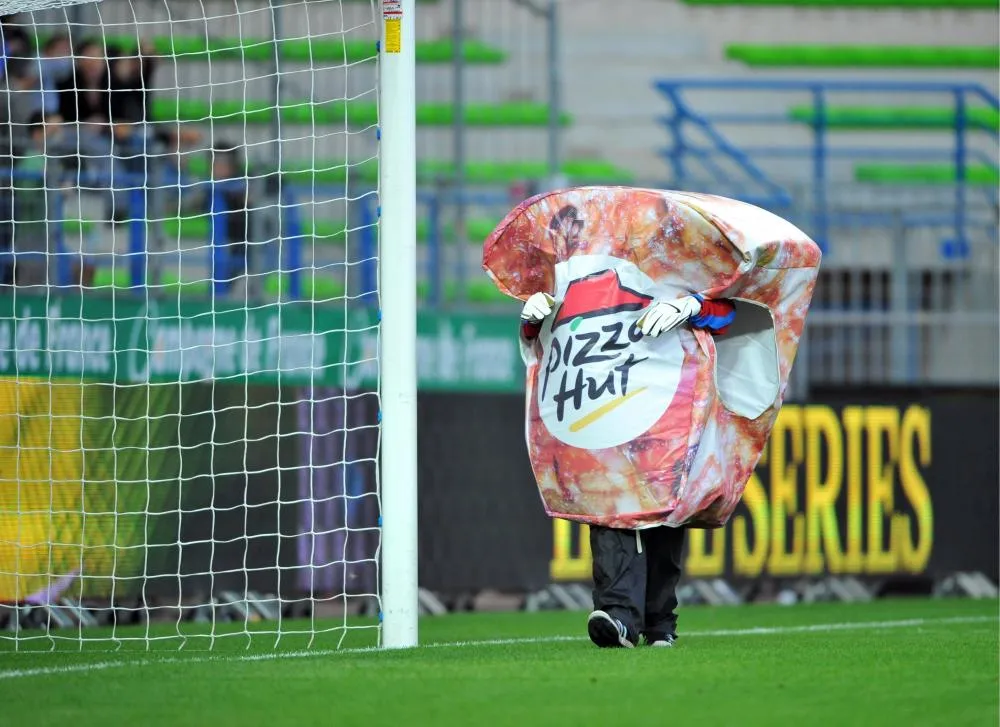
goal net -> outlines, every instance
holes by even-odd
[[[385,375],[378,353],[384,326],[393,326],[402,360],[409,354],[403,294],[388,302],[379,294],[379,231],[406,207],[408,165],[384,158],[386,129],[380,129],[380,77],[408,79],[389,67],[400,58],[402,3],[344,0],[114,0],[97,3],[3,1],[2,36],[0,216],[0,649],[36,650],[68,647],[211,648],[221,644],[332,648],[385,644],[386,623],[400,628],[387,646],[410,646],[415,639],[415,575],[389,561],[381,500],[382,421],[403,422],[392,484],[403,489],[413,455],[407,366]],[[404,575],[386,615],[384,575],[392,567]],[[404,132],[412,90],[392,95]],[[395,163],[394,197],[385,194],[380,169]],[[380,271],[405,290],[413,284],[399,268]],[[377,44],[384,34],[393,41],[391,62]],[[393,534],[408,548],[412,523]],[[399,262],[407,264],[408,236],[403,232]],[[401,492],[396,500],[408,508],[414,493]]]

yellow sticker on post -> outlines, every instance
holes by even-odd
[[[384,25],[383,40],[386,53],[397,54],[401,52],[402,1],[397,0],[383,0],[383,15]]]

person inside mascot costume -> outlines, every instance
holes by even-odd
[[[484,244],[484,268],[501,291],[522,301],[520,347],[526,367],[526,434],[529,456],[546,514],[589,525],[593,561],[594,609],[587,620],[590,639],[600,647],[634,647],[642,639],[652,646],[672,646],[677,638],[676,589],[681,575],[685,528],[719,528],[728,521],[761,454],[782,402],[818,272],[820,250],[805,234],[781,218],[745,203],[708,195],[615,187],[584,187],[541,194],[522,203],[501,222]]]

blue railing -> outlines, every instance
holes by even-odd
[[[155,214],[151,215],[149,201],[158,184],[160,189],[176,189],[204,185],[208,187],[210,227],[208,251],[208,266],[213,292],[220,296],[227,291],[235,271],[232,257],[228,249],[228,208],[224,195],[233,183],[207,181],[189,182],[163,171],[156,180],[144,175],[115,172],[113,178],[105,174],[88,172],[76,175],[68,175],[68,179],[85,194],[115,192],[127,195],[128,251],[125,255],[129,287],[134,290],[145,287],[148,268],[148,237],[151,225],[156,224]],[[8,170],[0,175],[12,187],[7,194],[45,194],[45,183],[53,193],[46,196],[45,219],[30,221],[47,225],[48,243],[46,252],[30,251],[21,252],[16,249],[0,250],[0,266],[17,260],[51,256],[54,260],[55,285],[63,287],[72,285],[72,268],[78,254],[67,251],[64,224],[67,220],[65,200],[60,188],[61,179],[47,181],[42,173]],[[294,188],[287,184],[282,191],[278,206],[281,214],[282,248],[286,258],[284,264],[278,263],[278,272],[288,274],[288,295],[293,299],[302,298],[302,247],[304,233]],[[15,218],[13,224],[24,224]]]
[[[418,218],[424,220],[427,229],[422,273],[427,286],[427,305],[436,306],[444,302],[446,280],[460,287],[468,280],[470,271],[478,278],[482,275],[477,265],[475,272],[467,269],[466,250],[457,250],[451,261],[455,268],[448,275],[444,253],[446,243],[444,232],[445,211],[460,204],[470,207],[485,207],[493,210],[493,215],[499,221],[520,200],[512,201],[508,192],[467,189],[461,190],[450,188],[426,188],[417,190]],[[392,254],[392,240],[382,240],[382,250],[378,251],[378,221],[379,211],[376,198],[374,194],[362,198],[362,253],[364,260],[362,264],[363,298],[375,295],[377,272],[377,254]],[[481,241],[456,239],[457,246]]]
[[[966,245],[966,223],[969,207],[968,166],[975,161],[997,170],[996,156],[969,147],[971,135],[986,133],[997,143],[997,130],[970,121],[969,110],[977,105],[996,111],[1000,108],[997,98],[979,85],[939,83],[819,80],[713,79],[665,79],[654,81],[654,86],[672,106],[669,114],[659,119],[669,130],[671,144],[660,152],[674,173],[670,184],[680,189],[714,191],[784,213],[796,202],[786,180],[778,181],[775,174],[767,171],[768,162],[777,159],[804,159],[810,167],[797,176],[811,188],[811,234],[826,249],[833,220],[830,202],[830,160],[924,162],[951,162],[956,170],[951,216],[956,244]],[[950,143],[934,149],[914,146],[870,147],[849,146],[831,138],[837,131],[828,127],[827,116],[831,95],[846,93],[871,94],[932,94],[945,97],[955,116]],[[738,145],[722,131],[720,127],[765,126],[776,139],[784,132],[782,126],[810,129],[812,143],[795,145],[779,143],[753,146]],[[699,110],[689,99],[690,92],[721,92],[728,108],[740,108],[741,93],[773,93],[775,111],[708,112]],[[809,122],[792,118],[786,111],[795,94],[809,99],[812,113]],[[692,141],[688,133],[693,128],[705,137],[701,142]],[[696,174],[692,166],[698,164],[703,174]],[[722,162],[736,169],[727,172]]]
[[[235,188],[242,191],[244,181],[221,180],[217,182],[206,182],[210,188],[210,266],[213,288],[216,295],[225,294],[235,273],[233,255],[228,251],[229,217],[230,212],[225,198],[226,192]],[[288,295],[292,300],[300,299],[303,294],[302,275],[303,271],[302,246],[305,236],[294,187],[286,184],[281,191],[279,202],[280,225],[282,250],[286,256],[285,264],[277,263],[278,272],[288,272]]]

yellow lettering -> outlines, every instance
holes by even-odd
[[[843,439],[838,418],[831,408],[824,406],[815,406],[804,409],[804,421],[806,445],[805,468],[806,524],[807,531],[804,569],[806,573],[814,574],[823,572],[825,551],[828,571],[832,573],[843,573],[844,557],[841,547],[837,516],[835,508],[843,477]],[[824,438],[826,442],[827,468],[824,478],[820,472],[822,445]]]
[[[902,413],[895,407],[845,407],[839,420],[830,406],[784,406],[758,464],[769,469],[768,484],[755,472],[750,475],[742,498],[747,510],[732,519],[732,573],[742,577],[785,576],[824,573],[889,573],[899,570],[916,573],[926,569],[933,549],[934,508],[923,472],[932,461],[931,420],[928,409],[914,405]],[[549,572],[554,581],[577,581],[591,578],[592,560],[588,527],[565,520],[553,519],[553,554]],[[685,572],[692,577],[720,577],[726,570],[727,538],[725,530],[690,530]],[[896,511],[894,486],[897,467],[906,512]],[[843,540],[837,508],[845,505],[846,526]],[[803,494],[799,495],[799,468],[804,470]]]
[[[749,519],[753,522],[754,546],[752,549],[748,541],[748,531],[747,517],[741,515],[735,518],[733,524],[733,570],[736,575],[755,577],[760,576],[764,569],[768,552],[769,538],[767,494],[757,475],[752,473],[744,492],[743,501],[749,512]],[[764,455],[760,460],[763,464]]]
[[[777,419],[771,438],[771,455],[770,478],[771,482],[772,540],[768,571],[774,575],[794,575],[801,572],[804,541],[803,534],[804,525],[801,513],[797,513],[798,503],[796,470],[803,457],[802,412],[799,406],[784,406]],[[790,551],[786,549],[786,514],[792,514],[792,546]],[[791,441],[791,455],[786,450],[786,431]]]
[[[585,524],[578,525],[579,543],[579,555],[578,560],[583,560],[589,570],[592,558],[591,542],[589,535],[589,526]]]
[[[570,558],[571,544],[571,522],[567,520],[557,519],[553,519],[553,559],[557,562],[562,562]]]
[[[573,529],[573,523],[567,520],[553,519],[553,558],[550,562],[550,576],[553,581],[569,581],[586,580],[592,578],[592,555],[589,536],[589,528],[585,525],[580,525],[576,528],[579,535],[579,556],[572,555]]]
[[[696,577],[717,576],[723,575],[725,562],[725,530],[721,529],[712,530],[712,547],[708,548],[707,530],[701,529],[690,529],[688,533],[689,549],[685,570],[687,575]]]
[[[884,515],[892,516],[894,503],[893,482],[894,465],[897,460],[899,421],[899,411],[892,407],[869,407],[866,412],[866,419],[868,450],[867,474],[868,486],[868,527],[866,571],[870,573],[888,573],[895,570],[896,558],[891,540],[887,548],[883,537]],[[883,444],[887,442],[889,452],[884,452]]]
[[[918,573],[926,568],[933,547],[933,507],[928,488],[919,467],[928,467],[931,462],[931,420],[929,410],[922,407],[914,406],[905,411],[900,428],[900,446],[899,471],[901,484],[904,495],[911,505],[916,516],[918,535],[915,545],[911,536],[908,518],[904,528],[900,525],[899,535],[895,536],[902,568],[910,572]]]
[[[863,553],[862,456],[862,436],[864,424],[864,410],[859,407],[846,407],[841,414],[847,442],[846,457],[847,500],[846,505],[847,529],[847,540],[841,572],[859,574],[863,572]]]

